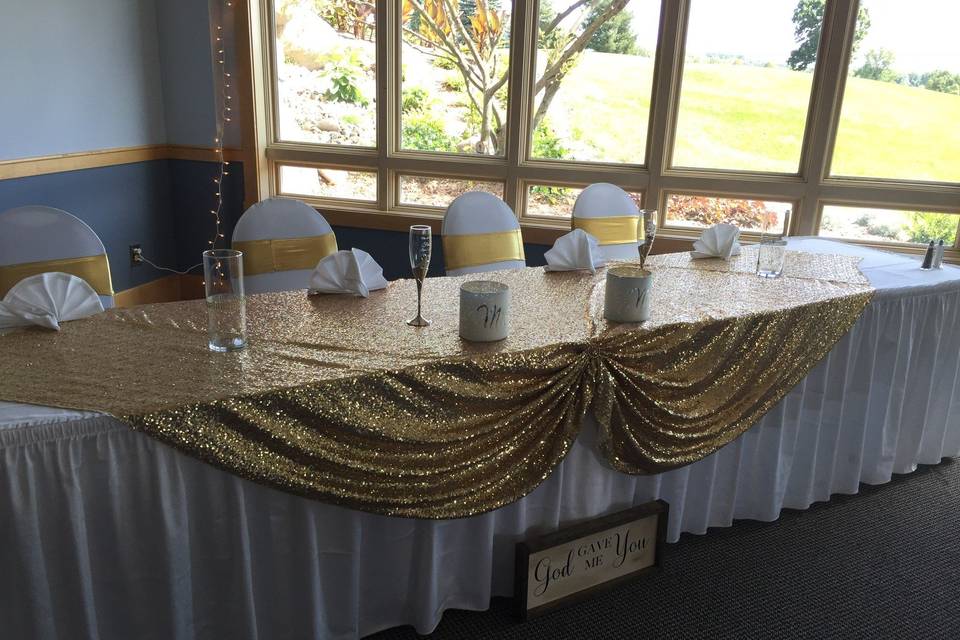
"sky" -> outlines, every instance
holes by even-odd
[[[871,15],[871,27],[859,50],[859,58],[870,49],[887,48],[895,53],[894,69],[903,73],[947,69],[960,74],[960,0],[863,0]],[[688,54],[725,53],[743,55],[753,61],[784,64],[795,46],[792,14],[798,0],[693,0],[686,49]],[[634,15],[633,22],[639,45],[652,51],[655,47],[660,7],[660,0],[631,0],[627,7]]]

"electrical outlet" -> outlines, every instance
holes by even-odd
[[[130,256],[130,262],[131,266],[139,265],[143,263],[143,258],[142,249],[140,244],[134,244],[129,246]]]

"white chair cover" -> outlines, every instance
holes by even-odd
[[[445,236],[452,236],[494,233],[518,230],[520,226],[516,215],[504,201],[489,193],[476,191],[461,194],[448,206],[443,220],[441,234]],[[517,269],[526,267],[525,260],[507,260],[460,268],[446,268],[446,275],[452,276],[508,269]],[[449,259],[445,257],[445,261],[449,265]]]
[[[8,210],[0,213],[0,267],[36,262],[106,255],[105,247],[95,232],[80,219],[62,210],[42,205],[29,205]],[[99,297],[104,308],[113,308],[114,296],[101,293]]]
[[[596,183],[588,186],[580,194],[575,203],[573,211],[573,218],[597,218],[639,216],[639,209],[634,201],[627,192],[615,185],[607,183]],[[600,245],[600,253],[605,260],[624,259],[634,259],[638,257],[637,242],[632,243]]]
[[[245,211],[237,223],[232,236],[232,243],[262,240],[288,239],[318,236],[334,233],[331,226],[319,212],[304,202],[290,198],[272,197],[255,204]],[[245,293],[257,293],[303,289],[307,290],[314,265],[308,269],[298,269],[244,276]]]

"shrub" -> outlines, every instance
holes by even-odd
[[[706,226],[725,222],[744,228],[763,230],[770,228],[777,223],[777,213],[769,210],[762,201],[748,200],[732,200],[699,196],[673,195],[669,201],[670,217]]]
[[[466,93],[466,86],[462,75],[456,74],[450,74],[446,79],[441,82],[441,88],[446,91],[457,93]]]
[[[369,102],[356,82],[357,78],[355,73],[348,69],[340,67],[336,67],[332,71],[323,73],[325,78],[329,83],[329,87],[324,92],[324,98],[331,101],[337,101],[367,106]]]
[[[402,98],[402,112],[405,114],[417,111],[422,111],[425,107],[429,98],[427,90],[421,87],[416,86],[408,89],[404,88]]]
[[[563,144],[563,142],[556,134],[550,125],[548,119],[543,119],[537,126],[533,133],[532,140],[532,146],[533,156],[538,158],[557,159],[562,159],[568,156],[570,152]]]
[[[908,221],[905,228],[909,241],[919,243],[927,243],[931,240],[943,239],[945,244],[951,245],[955,242],[958,220],[957,215],[926,212],[909,212]]]
[[[532,144],[533,157],[552,159],[562,159],[568,156],[570,152],[549,125],[545,118],[537,126],[533,133]],[[531,187],[531,194],[538,195],[538,199],[551,205],[556,205],[568,200],[572,192],[569,188],[539,185]]]
[[[457,68],[455,62],[449,58],[442,57],[438,58],[433,58],[433,66],[440,69],[451,71]]]
[[[443,122],[427,114],[419,113],[403,118],[402,135],[402,141],[403,147],[423,151],[444,151],[449,152],[456,151],[456,140],[446,133]]]
[[[899,238],[899,228],[882,223],[872,224],[872,223],[866,226],[866,231],[873,236],[895,240]]]
[[[942,70],[938,70],[925,75],[924,86],[930,90],[951,94],[960,95],[960,74],[954,74],[948,71]]]
[[[366,74],[366,69],[358,51],[352,47],[333,51],[317,57],[316,62],[321,65],[321,77],[328,82],[328,86],[323,95],[326,100],[351,103],[365,106],[369,105],[369,100],[364,94],[360,86],[360,82]]]

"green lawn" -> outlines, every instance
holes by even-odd
[[[797,171],[812,75],[783,69],[721,64],[691,64],[685,70],[674,160],[676,165],[685,166],[785,172]],[[960,96],[849,77],[833,167],[835,174],[960,182]],[[551,107],[550,118],[562,136],[571,140],[576,159],[638,162],[645,150],[653,59],[588,52],[569,75]]]

